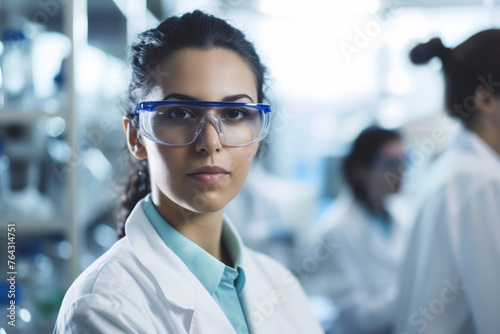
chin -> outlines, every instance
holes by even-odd
[[[191,211],[198,213],[211,213],[219,211],[223,209],[229,201],[216,195],[200,193],[191,198],[189,201],[185,201],[186,205],[185,208]]]
[[[206,186],[193,188],[190,192],[184,194],[183,199],[184,197],[185,208],[198,213],[208,213],[220,211],[237,195],[240,189],[234,186],[228,187],[217,185],[204,185]]]

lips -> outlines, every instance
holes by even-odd
[[[199,182],[204,183],[216,183],[221,181],[225,179],[230,173],[222,167],[216,166],[204,166],[186,174],[190,177]]]

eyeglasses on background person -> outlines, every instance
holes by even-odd
[[[172,146],[183,146],[193,143],[204,127],[206,123],[211,123],[216,128],[223,143],[228,146],[243,146],[261,141],[269,132],[271,106],[267,104],[255,103],[198,101],[149,101],[137,104],[135,111],[129,115],[140,134],[157,143]]]

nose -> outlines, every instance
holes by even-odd
[[[207,117],[204,124],[202,125],[202,129],[197,138],[195,142],[195,147],[197,152],[211,154],[215,152],[219,152],[222,148],[221,138],[217,129],[217,125],[213,117]]]

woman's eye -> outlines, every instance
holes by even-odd
[[[170,111],[169,116],[175,119],[183,119],[190,118],[194,117],[192,113],[190,111],[183,108],[175,108],[175,109]]]
[[[241,119],[246,117],[246,111],[238,108],[234,108],[236,109],[232,109],[226,110],[222,116],[222,117],[226,118],[235,119]]]

